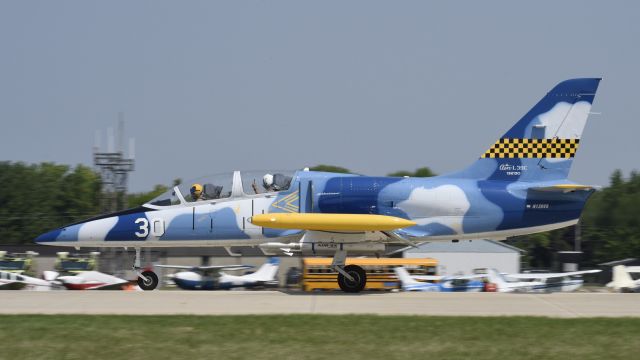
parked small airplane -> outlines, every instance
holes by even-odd
[[[583,279],[573,279],[572,277],[590,273],[596,273],[602,270],[587,270],[571,272],[557,273],[503,274],[495,269],[486,269],[486,276],[488,281],[496,285],[498,292],[565,292],[574,291],[581,287],[583,283]]]
[[[277,281],[275,277],[279,267],[279,259],[273,256],[255,272],[250,274],[239,276],[230,275],[223,272],[223,271],[247,269],[252,267],[244,265],[197,266],[157,265],[159,267],[177,269],[189,269],[185,271],[178,272],[170,276],[177,286],[186,290],[226,290],[237,287],[250,288],[270,286],[277,286]]]
[[[640,279],[635,280],[631,277],[630,273],[640,273],[640,266],[635,266],[615,265],[612,270],[612,281],[605,286],[612,288],[616,291],[625,292],[640,292]]]
[[[484,277],[483,275],[453,276],[448,277],[427,275],[418,275],[414,276],[410,275],[404,267],[396,267],[394,270],[398,279],[401,284],[401,289],[404,291],[439,292],[478,292],[483,291],[485,284],[480,279]],[[436,283],[426,282],[417,280],[439,281]]]
[[[51,290],[51,284],[47,281],[40,279],[28,276],[6,271],[0,271],[0,290],[23,290],[21,289],[41,291]]]
[[[530,273],[506,274],[505,277],[509,280],[515,279],[516,281],[525,280],[533,281],[541,284],[533,287],[530,291],[533,292],[569,292],[577,290],[583,285],[584,280],[576,277],[581,275],[601,272],[602,270],[597,269],[593,270],[589,270],[569,272],[559,273]]]
[[[154,289],[158,283],[158,276],[151,270],[143,271],[140,257],[141,247],[232,246],[259,246],[263,249],[333,257],[333,267],[339,273],[337,281],[344,292],[359,292],[366,286],[366,272],[359,266],[345,264],[346,255],[385,255],[389,244],[413,245],[427,241],[452,241],[483,238],[496,240],[566,227],[577,223],[587,200],[596,188],[571,182],[568,177],[600,81],[598,77],[563,81],[557,85],[467,168],[450,174],[427,178],[375,177],[303,170],[290,173],[279,172],[239,173],[203,179],[177,186],[140,207],[96,217],[56,229],[39,236],[34,242],[41,244],[77,247],[122,247],[135,249],[134,268],[139,276],[138,283],[145,290]],[[455,134],[451,134],[451,147],[457,146]],[[482,125],[481,117],[468,120]]]
[[[130,285],[128,281],[111,275],[95,271],[84,271],[76,274],[77,275],[61,276],[52,276],[53,271],[48,273],[47,277],[51,278],[55,278],[55,281],[60,282],[63,286],[69,290],[121,290],[128,289]]]

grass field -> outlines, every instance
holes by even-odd
[[[0,317],[0,359],[235,359],[326,359],[333,358],[356,359],[570,359],[634,359],[640,350],[640,319],[622,318],[560,319],[525,317],[446,317],[293,315],[271,316],[137,316],[9,315]]]

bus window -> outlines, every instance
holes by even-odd
[[[403,266],[408,269],[410,273],[417,275],[436,275],[435,270],[438,264],[437,260],[429,258],[420,259],[410,258],[347,258],[346,265],[352,264],[361,266],[367,274],[367,285],[365,289],[370,290],[390,290],[399,288],[399,283],[394,272],[394,268],[398,266]],[[337,272],[331,268],[332,258],[303,258],[302,275],[301,281],[303,290],[307,291],[324,290],[340,290],[337,281]]]

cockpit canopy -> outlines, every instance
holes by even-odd
[[[296,171],[254,171],[242,172],[236,171],[232,173],[217,174],[205,176],[184,182],[168,190],[164,193],[149,201],[147,205],[162,206],[168,206],[201,201],[214,201],[228,198],[249,197],[261,194],[275,193],[289,189],[294,175]]]

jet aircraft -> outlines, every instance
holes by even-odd
[[[251,288],[269,286],[277,284],[275,277],[279,266],[279,258],[272,257],[255,272],[250,274],[239,276],[229,275],[222,271],[247,269],[251,267],[243,265],[198,266],[194,267],[187,266],[165,265],[157,265],[157,267],[180,269],[187,270],[178,272],[170,276],[177,286],[186,290],[227,290],[238,287],[247,288]]]
[[[582,135],[600,79],[596,77],[566,80],[558,84],[468,167],[452,173],[428,178],[376,177],[301,170],[288,174],[283,172],[243,173],[237,171],[227,177],[195,181],[189,190],[188,184],[177,186],[140,207],[96,217],[46,232],[34,240],[40,244],[78,247],[117,247],[134,248],[136,252],[134,264],[142,289],[154,289],[159,281],[154,271],[142,271],[139,249],[148,247],[229,246],[260,246],[267,250],[299,251],[304,255],[332,256],[341,289],[346,292],[359,292],[366,286],[366,273],[360,266],[345,264],[346,255],[384,255],[389,243],[411,245],[426,241],[453,241],[484,238],[502,240],[508,237],[552,230],[576,224],[587,200],[595,189],[568,180],[569,171],[581,142]],[[477,126],[483,123],[480,116],[470,120]],[[450,146],[458,146],[453,135]]]

